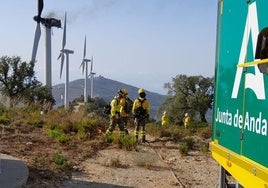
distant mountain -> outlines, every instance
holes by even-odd
[[[128,96],[133,100],[138,97],[138,87],[133,86],[109,79],[102,76],[99,76],[94,78],[94,85],[93,83],[94,89],[94,94],[93,92],[94,97],[97,97],[102,98],[107,102],[108,102],[116,95],[118,90],[124,88],[128,89]],[[165,99],[165,96],[157,93],[151,92],[147,90],[144,88],[146,92],[146,97],[150,103],[151,109],[151,116],[155,118],[157,110]],[[69,83],[69,100],[72,101],[77,98],[83,95],[84,93],[84,79],[79,79],[73,81]],[[65,84],[59,84],[52,87],[52,92],[53,96],[56,101],[56,103],[55,107],[57,107],[63,105],[64,101],[63,96],[64,96]],[[90,81],[88,81],[88,95],[90,95],[90,91],[91,85]]]

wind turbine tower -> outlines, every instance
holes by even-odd
[[[84,103],[87,103],[87,96],[88,96],[87,92],[87,88],[88,72],[88,64],[91,60],[86,58],[86,37],[85,35],[84,46],[84,50],[83,59],[81,64],[80,67],[82,66],[82,73],[86,74],[85,75],[84,82]]]
[[[67,49],[65,49],[66,41],[66,24],[67,14],[65,13],[64,27],[63,31],[63,35],[62,48],[59,55],[58,59],[61,58],[61,66],[60,77],[61,79],[64,62],[65,56],[66,56],[66,70],[65,77],[66,75],[65,82],[65,93],[64,104],[65,108],[69,108],[69,54],[73,54],[74,52],[74,51]]]
[[[94,89],[93,85],[94,79],[94,75],[97,74],[93,72],[93,57],[92,55],[91,62],[90,76],[91,80],[91,99],[94,97],[93,92],[93,87]]]
[[[41,32],[40,23],[45,26],[45,85],[49,86],[50,88],[52,85],[52,78],[51,71],[52,73],[51,64],[51,28],[54,27],[61,28],[61,21],[54,18],[42,18],[41,15],[43,8],[43,4],[44,6],[43,0],[38,0],[37,3],[38,14],[33,18],[37,23],[36,29],[35,31],[34,42],[33,46],[32,53],[31,61],[35,61],[38,47],[38,44],[41,36]]]

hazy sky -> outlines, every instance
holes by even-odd
[[[98,75],[138,87],[142,87],[150,91],[166,95],[167,91],[163,87],[164,83],[171,82],[173,77],[179,74],[194,75],[213,76],[214,72],[215,47],[216,43],[217,0],[91,0],[44,0],[44,6],[42,17],[52,16],[63,21],[65,10],[67,14],[67,41],[66,48],[74,50],[74,54],[70,54],[70,81],[84,78],[80,65],[82,60],[84,37],[87,36],[87,58],[94,57],[93,71]],[[0,56],[20,56],[23,61],[30,61],[36,22],[32,19],[37,13],[37,0],[11,0],[0,2],[0,18],[1,22],[0,33]],[[61,47],[63,29],[53,28],[52,45],[52,84],[65,83],[65,76],[64,71],[60,80],[60,62],[57,58]],[[44,29],[42,25],[42,33],[37,54],[37,62],[35,68],[37,79],[44,83]]]

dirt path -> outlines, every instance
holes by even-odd
[[[204,154],[197,150],[190,151],[187,156],[180,156],[178,148],[178,144],[164,139],[155,141],[152,137],[151,142],[144,144],[138,146],[136,151],[127,151],[114,146],[109,147],[96,153],[95,157],[89,159],[80,164],[80,172],[73,173],[71,179],[63,183],[62,187],[74,188],[72,187],[97,187],[146,187],[150,188],[157,187],[169,188],[176,187],[184,187],[212,188],[218,186],[218,172],[219,168],[216,162],[211,158],[210,154]]]

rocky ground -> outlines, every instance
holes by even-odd
[[[200,151],[200,146],[201,138],[195,137],[195,144],[193,149],[189,151],[187,155],[183,156],[178,151],[179,144],[169,138],[157,138],[148,136],[148,143],[138,145],[137,148],[129,151],[120,147],[115,144],[107,145],[102,143],[97,140],[79,140],[73,139],[71,144],[65,145],[58,143],[53,139],[48,137],[46,132],[41,128],[35,128],[28,126],[22,127],[1,129],[0,139],[1,145],[0,152],[19,158],[25,162],[29,169],[29,178],[26,187],[32,188],[33,187],[65,187],[69,188],[76,187],[148,187],[162,187],[166,188],[173,187],[187,187],[210,188],[217,187],[219,166],[211,157],[211,153],[205,153]],[[53,157],[57,152],[67,157],[68,163],[68,167],[63,167],[59,168],[54,162]]]

